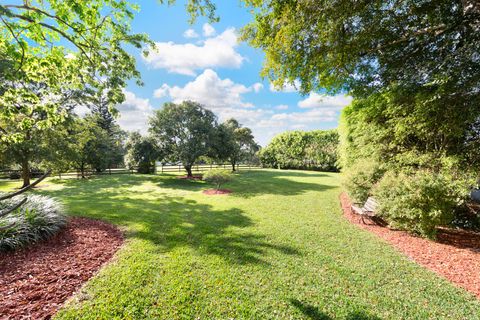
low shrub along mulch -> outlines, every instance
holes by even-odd
[[[343,192],[340,197],[342,208],[345,216],[348,220],[362,228],[375,234],[391,244],[410,258],[421,265],[445,278],[455,284],[471,292],[480,298],[480,234],[475,232],[463,230],[439,228],[437,231],[437,237],[436,241],[426,239],[414,236],[404,231],[393,230],[370,222],[365,224],[361,222],[361,218],[351,211],[351,202],[348,196]]]
[[[121,245],[123,241],[122,233],[112,225],[100,221],[83,218],[71,218],[67,226],[58,234],[46,241],[29,248],[13,252],[0,253],[0,318],[13,319],[49,319],[66,300],[100,269],[103,264],[111,258]]]
[[[49,238],[59,232],[67,224],[67,219],[63,205],[55,199],[49,197],[38,195],[29,195],[25,204],[15,211],[1,218],[0,219],[0,226],[12,226],[5,229],[0,230],[0,251],[15,250]],[[0,202],[0,210],[9,208],[14,206],[22,200],[23,196],[16,197]]]

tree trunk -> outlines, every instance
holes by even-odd
[[[193,177],[192,170],[192,166],[190,165],[185,165],[184,167],[187,172],[187,177],[191,178]]]
[[[84,164],[81,164],[80,168],[81,174],[81,179],[85,179],[85,168]]]
[[[28,160],[24,159],[23,161],[22,159],[22,165],[21,163],[22,170],[23,186],[20,188],[24,188],[30,185],[30,169]]]
[[[231,161],[232,169],[233,172],[237,171],[236,170],[236,165],[235,161]]]

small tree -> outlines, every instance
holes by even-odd
[[[207,155],[212,147],[215,136],[215,129],[217,124],[216,117],[211,111],[206,109],[198,103],[190,101],[186,101],[179,104],[171,103],[166,103],[162,109],[156,111],[150,119],[150,126],[149,130],[159,146],[167,155],[166,160],[174,162],[181,161],[186,171],[188,177],[192,177],[192,166],[199,157]]]
[[[137,168],[138,173],[142,173],[149,174],[154,173],[155,169],[155,161],[160,158],[160,153],[152,137],[146,137],[137,132],[130,133],[130,135],[126,143],[127,155],[126,153],[125,162],[129,168]]]
[[[212,169],[208,171],[203,175],[203,180],[212,183],[216,184],[216,188],[217,192],[219,190],[221,185],[228,182],[232,180],[232,174],[228,170],[220,169]]]
[[[217,131],[215,142],[213,146],[215,157],[222,161],[225,160],[229,161],[232,166],[232,171],[236,171],[236,165],[241,161],[243,161],[253,157],[260,148],[258,144],[255,142],[254,137],[250,128],[244,127],[236,120],[232,118],[219,125],[216,131]]]

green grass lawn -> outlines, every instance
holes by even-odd
[[[342,217],[339,202],[339,178],[337,174],[294,171],[271,171],[243,173],[226,186],[235,192],[227,196],[207,196],[200,192],[208,186],[204,182],[179,180],[172,176],[147,176],[135,175],[109,176],[86,181],[70,180],[47,180],[39,192],[60,198],[67,206],[70,215],[106,220],[126,231],[126,243],[116,255],[114,261],[102,269],[99,275],[89,281],[80,294],[57,314],[58,319],[432,319],[480,319],[480,302],[471,295],[417,265],[375,236],[352,225]]]

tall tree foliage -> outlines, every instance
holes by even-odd
[[[149,136],[143,136],[137,132],[132,132],[129,136],[125,146],[127,151],[125,158],[126,165],[132,169],[136,169],[138,173],[150,174],[155,172],[155,163],[157,160],[162,158],[161,151],[157,146],[153,137]]]
[[[204,108],[201,104],[190,101],[186,101],[179,104],[171,103],[166,103],[161,110],[156,110],[154,114],[150,119],[150,126],[149,130],[159,146],[165,152],[167,161],[178,162],[182,163],[189,177],[192,177],[192,166],[199,157],[208,155],[213,145],[215,138],[217,122],[216,116],[211,111]]]
[[[250,160],[261,147],[255,142],[254,137],[250,128],[244,127],[236,120],[232,118],[219,125],[217,129],[216,140],[213,145],[214,153],[214,157],[215,157],[222,161],[228,161],[232,166],[232,170],[236,171],[236,165],[240,162]]]
[[[439,93],[445,97],[453,93],[464,101],[468,98],[478,100],[480,80],[478,76],[479,69],[478,44],[480,40],[480,6],[477,0],[393,0],[389,1],[311,0],[243,0],[256,8],[254,21],[243,30],[243,38],[255,47],[263,49],[267,56],[263,73],[281,87],[285,81],[293,83],[300,79],[302,91],[306,93],[318,89],[338,90],[345,89],[356,97],[363,97],[394,84],[407,88],[425,86],[444,88]]]

